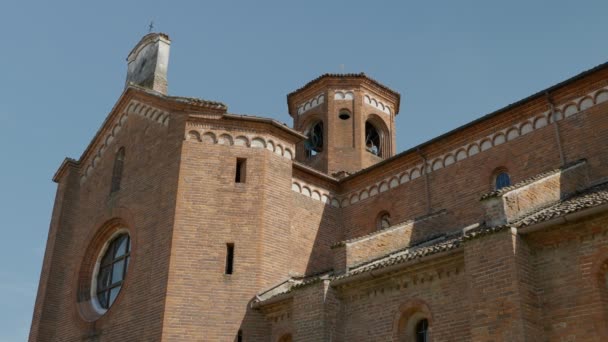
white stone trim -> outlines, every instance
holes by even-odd
[[[367,187],[341,195],[343,207],[365,200],[390,189],[406,183],[419,177],[426,170],[430,173],[457,163],[476,154],[484,152],[497,146],[544,127],[553,122],[575,115],[600,103],[608,101],[608,87],[604,87],[564,104],[557,106],[554,111],[554,119],[549,111],[533,115],[525,120],[497,131],[487,136],[459,147],[445,154],[429,159],[426,167],[421,163],[401,172],[389,176]]]
[[[92,275],[90,292],[91,304],[92,307],[95,312],[102,315],[109,309],[105,309],[101,306],[97,297],[97,280],[99,272],[101,261],[111,242],[118,236],[126,233],[130,237],[128,228],[120,228],[112,234],[107,240],[98,255],[95,264]],[[122,284],[121,286],[121,292],[122,290]]]
[[[83,168],[83,172],[80,178],[80,184],[83,184],[90,175],[95,167],[97,167],[101,158],[104,153],[112,143],[128,119],[129,115],[137,115],[152,121],[165,127],[168,126],[170,114],[167,112],[146,104],[139,102],[135,100],[131,100],[124,110],[118,115],[116,120],[112,123],[111,128],[101,140],[101,146],[98,147],[94,155],[88,159],[88,165]]]
[[[325,94],[323,93],[316,96],[302,104],[298,106],[297,111],[298,115],[300,115],[308,111],[309,110],[318,106],[325,102]]]
[[[255,148],[266,149],[289,160],[293,160],[295,156],[295,146],[275,138],[266,138],[260,135],[253,133],[243,133],[220,131],[216,131],[202,128],[187,126],[186,133],[184,137],[185,140],[199,142],[209,144],[216,144],[228,146],[241,146],[251,148]]]
[[[390,115],[394,112],[393,111],[388,104],[385,104],[381,101],[376,99],[371,95],[366,93],[364,96],[364,103],[367,105],[375,108],[386,114]]]
[[[340,207],[340,202],[338,198],[331,192],[327,190],[307,183],[301,180],[292,177],[292,184],[291,189],[295,192],[301,194],[314,200],[320,201],[327,205],[330,205],[334,207]]]
[[[351,90],[336,90],[334,93],[334,100],[353,100],[354,98],[354,92]]]

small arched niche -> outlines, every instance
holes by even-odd
[[[507,169],[503,167],[499,167],[492,173],[492,177],[493,189],[495,190],[499,190],[506,187],[510,186],[512,184],[510,175]]]
[[[376,219],[376,229],[378,230],[382,230],[390,227],[391,226],[391,222],[390,215],[387,211],[383,211],[378,214],[378,215]]]

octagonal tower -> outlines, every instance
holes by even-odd
[[[287,97],[289,112],[294,120],[294,128],[308,136],[308,140],[297,145],[296,160],[328,174],[342,175],[359,171],[394,155],[395,151],[395,140],[394,119],[399,111],[400,94],[361,73],[359,74],[325,74],[310,82],[303,87],[291,93]]]

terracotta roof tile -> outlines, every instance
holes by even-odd
[[[553,205],[543,209],[541,209],[517,221],[513,225],[518,228],[529,226],[541,222],[589,208],[605,204],[608,204],[608,182],[606,182],[583,191],[576,193],[561,201]]]
[[[350,239],[337,242],[331,245],[330,248],[334,248],[346,245],[346,244],[358,241],[363,240],[372,236],[377,235],[393,230],[403,227],[403,226],[418,223],[422,221],[428,220],[443,214],[447,213],[447,209],[442,209],[420,216],[395,224],[389,227],[378,230],[365,235]]]
[[[227,106],[220,102],[215,101],[211,101],[193,97],[173,96],[163,94],[154,90],[132,83],[130,83],[129,86],[130,87],[154,96],[173,101],[178,102],[185,103],[197,106],[210,108],[227,110]]]
[[[198,98],[193,97],[171,96],[166,96],[168,99],[179,102],[183,102],[194,105],[199,106],[207,107],[211,107],[219,109],[227,109],[226,105],[220,102],[206,100]]]
[[[293,91],[287,95],[288,99],[292,96],[325,78],[361,78],[366,79],[370,81],[379,87],[388,92],[400,97],[400,93],[382,84],[376,80],[368,76],[364,73],[346,73],[342,74],[336,73],[326,73],[310,81],[303,86]]]
[[[359,274],[389,266],[402,263],[416,259],[446,251],[455,249],[460,247],[463,238],[459,236],[442,242],[428,246],[408,248],[405,251],[394,254],[363,265],[351,270],[347,273],[334,278],[335,279],[344,279]]]
[[[465,232],[463,239],[468,240],[501,231],[511,227],[522,228],[553,219],[562,216],[586,209],[605,204],[608,204],[608,182],[606,182],[576,193],[575,193],[564,199],[547,207],[541,208],[515,221],[504,225],[492,226],[482,225],[476,229]]]

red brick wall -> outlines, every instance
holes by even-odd
[[[429,318],[431,331],[431,338],[435,341],[463,341],[470,340],[469,324],[470,314],[469,300],[463,290],[467,288],[467,281],[463,272],[462,253],[449,259],[444,258],[421,266],[415,266],[390,276],[379,277],[373,280],[361,281],[349,284],[348,288],[341,290],[342,306],[342,313],[340,327],[344,339],[339,341],[394,341],[398,335],[396,324],[400,317],[400,307],[414,301],[420,301],[426,303],[430,309],[432,314]]]
[[[172,249],[164,322],[163,339],[174,341],[209,340],[228,341],[236,337],[238,330],[242,328],[246,339],[256,338],[252,334],[255,326],[264,325],[257,312],[246,313],[247,304],[258,291],[285,276],[289,258],[271,258],[286,249],[283,243],[276,244],[276,250],[268,250],[265,241],[277,241],[273,231],[290,225],[272,226],[272,220],[280,221],[285,219],[281,212],[269,209],[278,204],[274,198],[270,198],[267,191],[279,191],[283,188],[291,189],[290,179],[280,178],[275,180],[276,188],[268,183],[269,168],[286,168],[285,162],[268,150],[237,146],[212,145],[194,141],[186,141],[182,150],[177,208],[171,251]],[[225,275],[226,243],[234,243],[234,274]],[[235,183],[236,158],[246,158],[246,183]],[[273,260],[277,271],[271,275],[267,270]],[[278,215],[273,218],[266,215]]]
[[[316,274],[334,267],[331,244],[375,231],[378,212],[389,211],[393,225],[444,209],[440,220],[412,226],[411,239],[419,241],[442,232],[453,232],[485,218],[479,197],[492,189],[492,176],[497,167],[507,167],[513,183],[560,166],[555,126],[549,125],[383,192],[340,209],[290,190],[293,176],[344,196],[368,186],[380,186],[384,179],[438,156],[548,109],[547,100],[540,97],[422,147],[420,152],[409,153],[339,182],[294,168],[291,161],[265,149],[184,141],[184,116],[172,114],[168,128],[142,116],[131,115],[87,180],[80,184],[80,170],[70,167],[61,175],[49,235],[30,339],[69,340],[89,337],[105,340],[233,340],[241,327],[246,341],[262,341],[291,328],[296,340],[325,340],[330,336],[346,341],[389,340],[394,337],[401,306],[412,301],[426,302],[431,314],[433,340],[550,339],[600,340],[606,336],[606,289],[602,289],[598,268],[607,260],[605,218],[519,237],[507,231],[464,242],[464,252],[429,262],[414,263],[396,273],[333,288],[322,282],[295,290],[289,321],[280,329],[248,305],[257,293],[291,275]],[[82,262],[95,246],[94,237],[112,219],[120,219],[130,230],[133,241],[131,268],[120,296],[108,313],[93,323],[86,322],[79,311],[78,277],[83,275]],[[587,157],[591,182],[608,177],[608,102],[558,122],[566,162]],[[608,71],[602,70],[550,94],[558,106],[607,84]],[[335,136],[333,153],[345,159],[320,159],[318,167],[337,168],[342,165],[356,169],[365,157],[363,149],[349,154],[340,150],[351,135]],[[264,124],[201,119],[200,123],[289,139]],[[127,148],[122,189],[114,195],[109,194],[114,155],[120,146]],[[353,106],[354,146],[361,142],[367,108],[356,100]],[[381,242],[361,252],[361,260],[378,256],[399,246]],[[224,275],[226,243],[235,243],[234,275]],[[236,158],[247,158],[246,184],[234,184]],[[327,105],[332,115],[346,104]]]
[[[546,231],[533,233],[526,237],[533,249],[533,265],[538,288],[539,305],[542,309],[541,325],[546,335],[547,340],[557,341],[565,339],[591,341],[608,341],[608,307],[602,296],[607,287],[601,266],[608,258],[608,217],[604,215],[577,223],[554,227]]]
[[[340,214],[339,209],[294,192],[291,193],[292,205],[290,213],[291,217],[291,251],[287,254],[295,256],[292,259],[292,271],[296,274],[313,274],[331,270],[333,267],[333,258],[331,249],[331,245],[342,238],[342,231],[340,223]]]
[[[479,201],[480,197],[493,189],[493,174],[498,167],[506,167],[514,183],[546,171],[560,167],[560,160],[553,123],[524,135],[435,171],[428,173],[430,203],[427,203],[427,195],[424,175],[374,196],[357,202],[343,209],[346,239],[368,234],[375,229],[375,219],[378,213],[387,210],[391,215],[391,222],[402,222],[428,213],[429,207],[432,211],[446,209],[454,215],[453,224],[443,227],[447,232],[483,220],[483,209]],[[608,103],[604,102],[580,113],[557,122],[560,132],[566,163],[587,157],[590,167],[590,179],[608,178],[608,139]],[[462,130],[441,140],[422,147],[421,153],[429,160],[508,127],[531,116],[548,110],[547,99],[538,99],[512,109],[502,115],[496,116]],[[393,176],[397,176],[422,162],[422,155],[414,151],[394,159],[380,167],[374,167],[343,182],[340,191],[347,199],[366,188],[380,187],[381,183]],[[554,93],[553,97],[556,104],[566,104],[570,99],[582,96],[606,84],[606,70]],[[418,234],[425,235],[425,231]]]
[[[137,339],[158,340],[161,335],[169,255],[177,186],[177,168],[179,164],[179,149],[183,134],[179,118],[172,119],[167,127],[137,115],[130,116],[100,159],[91,175],[80,185],[80,174],[70,170],[59,178],[59,194],[56,200],[40,286],[41,290],[34,318],[30,340],[78,340],[87,336],[94,336],[104,341]],[[81,271],[81,264],[87,254],[95,252],[92,239],[103,228],[105,223],[119,217],[130,231],[132,239],[132,260],[123,289],[114,304],[106,314],[93,323],[88,323],[79,312],[78,276]],[[110,185],[115,153],[121,145],[125,147],[126,152],[121,189],[110,196]]]
[[[525,267],[529,261],[527,247],[509,228],[501,232],[479,239],[468,241],[465,246],[465,266],[467,278],[467,294],[474,317],[471,321],[471,336],[473,341],[497,338],[510,341],[542,340],[538,326],[538,311],[531,309],[536,305],[535,296],[529,293],[536,287],[532,277],[533,271]]]
[[[290,108],[294,108],[322,93],[325,95],[325,102],[320,105],[300,114],[292,109],[291,113],[294,118],[294,128],[304,133],[314,121],[321,120],[324,124],[324,150],[317,156],[310,159],[305,158],[305,150],[303,142],[298,145],[298,160],[317,169],[330,174],[340,171],[345,171],[352,173],[382,161],[383,159],[372,155],[365,150],[365,122],[374,115],[378,124],[380,121],[385,127],[384,159],[394,155],[395,149],[394,112],[397,99],[394,95],[388,95],[374,86],[369,86],[366,80],[361,78],[345,79],[339,78],[329,79],[299,93],[289,100]],[[364,94],[369,94],[375,98],[392,107],[393,112],[389,114],[364,103]],[[353,99],[345,100],[334,99],[335,92],[349,91],[353,93]],[[338,115],[342,109],[348,110],[351,115],[349,119],[345,120],[340,119]]]

